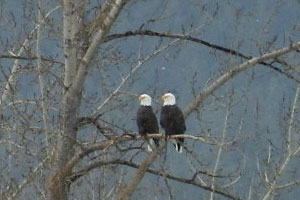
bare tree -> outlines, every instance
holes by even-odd
[[[0,195],[7,199],[133,199],[137,198],[150,199],[270,199],[277,198],[296,199],[300,170],[297,166],[300,148],[299,143],[299,52],[300,48],[298,22],[290,17],[299,13],[299,2],[291,2],[284,4],[278,0],[264,13],[258,12],[267,5],[254,5],[247,3],[187,1],[139,1],[117,0],[98,1],[88,0],[63,0],[54,2],[38,0],[22,0],[22,6],[15,8],[7,2],[2,2],[0,26],[4,28],[0,33],[1,99],[0,106],[1,128],[0,143],[1,167]],[[167,91],[174,92],[183,111],[188,128],[186,134],[167,137],[161,132],[150,136],[165,141],[152,154],[144,150],[144,138],[136,133],[135,116],[138,105],[136,98],[140,93],[147,93],[153,97],[155,110],[159,119],[160,102],[159,97]],[[169,139],[185,137],[184,154],[177,154],[168,143]],[[281,20],[288,23],[284,24],[284,37],[277,25]],[[289,8],[289,13],[283,11]]]

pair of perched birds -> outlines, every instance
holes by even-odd
[[[176,105],[176,101],[175,96],[171,93],[167,93],[162,96],[163,101],[163,105],[161,109],[160,122],[161,127],[165,130],[165,135],[179,135],[184,133],[186,129],[184,117],[182,112],[180,108]],[[145,136],[152,134],[159,134],[159,128],[158,124],[157,119],[152,109],[151,104],[151,98],[148,94],[143,94],[139,96],[140,106],[137,113],[137,124],[140,135]],[[184,142],[184,138],[176,138],[174,144],[175,147],[178,152],[182,153],[182,146]],[[155,144],[158,148],[159,144],[159,139],[153,138],[148,141],[148,151],[152,151],[151,145]]]

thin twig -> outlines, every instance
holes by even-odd
[[[44,127],[45,133],[45,142],[47,150],[47,154],[49,149],[48,149],[50,134],[49,128],[48,107],[48,100],[45,93],[45,82],[44,77],[42,71],[42,64],[40,48],[41,30],[41,25],[37,27],[37,37],[36,46],[37,62],[37,66],[39,73],[39,79],[41,98],[42,114]],[[38,16],[38,23],[40,24],[42,24],[41,8],[41,3],[39,0],[38,5],[39,3]]]
[[[228,123],[228,118],[230,110],[230,105],[228,105],[228,107],[226,111],[226,115],[224,121],[224,125],[222,133],[222,138],[221,145],[223,144],[225,140],[225,136],[227,131]],[[222,147],[219,147],[219,148],[216,160],[214,169],[213,174],[216,174],[217,172],[217,170],[219,166],[219,162],[221,157],[222,151],[223,150]],[[211,184],[211,186],[213,190],[210,194],[210,200],[213,200],[214,198],[215,191],[214,193],[215,187],[215,177],[212,177]]]
[[[287,145],[288,153],[284,161],[277,172],[276,173],[273,182],[271,182],[269,181],[266,173],[265,174],[265,180],[268,184],[269,182],[269,189],[266,193],[263,198],[263,200],[266,200],[270,198],[274,191],[281,187],[276,185],[278,183],[281,176],[288,165],[288,164],[291,159],[295,154],[296,151],[297,153],[299,148],[300,150],[300,146],[299,146],[293,150],[291,144],[291,138],[292,134],[291,132],[292,126],[294,122],[295,118],[294,113],[296,112],[297,106],[296,106],[299,99],[300,85],[300,84],[299,84],[296,91],[293,104],[290,116],[290,119],[288,123],[288,132]],[[282,186],[285,184],[281,185]]]

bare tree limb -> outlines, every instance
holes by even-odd
[[[192,178],[190,179],[183,178],[177,177],[173,175],[164,172],[160,172],[162,171],[150,168],[147,171],[150,173],[173,180],[187,184],[193,185],[194,186],[199,187],[205,190],[212,191],[213,191],[213,189],[211,187],[203,185],[204,184],[198,183],[197,183],[195,178],[198,173],[198,172],[194,174]],[[236,197],[224,191],[223,191],[217,187],[214,188],[214,189],[215,192],[230,199],[238,200],[241,198],[237,197]],[[138,168],[140,167],[140,165],[126,161],[121,161],[117,163],[119,164],[126,165],[131,167]],[[201,173],[200,171],[199,173]]]
[[[103,42],[108,42],[115,39],[118,39],[126,37],[139,36],[152,36],[159,37],[176,38],[193,42],[198,43],[213,49],[236,56],[237,56],[244,59],[250,60],[254,57],[246,55],[236,50],[228,48],[218,45],[212,43],[195,37],[193,37],[188,34],[173,34],[169,33],[159,32],[148,30],[134,30],[132,31],[128,31],[124,33],[114,34],[109,35],[103,39]],[[285,75],[289,78],[299,83],[300,83],[300,81],[291,74],[288,73],[275,66],[272,64],[262,61],[257,64],[260,64],[269,67],[274,70]],[[281,62],[280,63],[284,65],[286,64],[282,62]]]
[[[111,147],[123,142],[135,140],[142,140],[150,138],[163,138],[169,140],[167,139],[181,138],[185,138],[198,140],[200,137],[199,138],[196,136],[184,134],[185,135],[177,135],[167,136],[160,134],[152,134],[147,136],[147,138],[144,137],[139,135],[130,134],[126,134],[121,136],[115,137],[116,138],[110,140],[100,141],[94,144],[90,144],[86,146],[83,146],[83,150],[76,152],[68,161],[65,165],[62,171],[71,171],[76,164],[80,161],[80,159],[89,154],[96,151],[106,150]]]
[[[38,56],[39,55],[27,57],[23,56],[11,55],[7,55],[3,54],[5,55],[0,55],[0,59],[9,59],[24,60],[31,60],[29,61],[33,60],[42,59],[40,60],[44,61],[60,64],[64,64],[63,62],[57,61],[53,59],[47,58],[40,55]]]
[[[89,172],[94,169],[100,167],[104,165],[111,165],[118,164],[125,165],[136,168],[139,168],[140,165],[132,162],[130,161],[119,159],[115,159],[117,160],[105,161],[99,161],[91,164],[87,167],[79,171],[73,172],[71,176],[68,179],[73,182],[73,181],[77,181],[76,180]],[[193,178],[196,182],[196,176],[200,174],[207,175],[205,176],[220,178],[225,178],[229,176],[225,176],[211,173],[211,172],[199,170],[196,170],[194,173]],[[168,175],[168,173],[152,168],[148,167],[147,172],[161,176],[165,176],[166,174]],[[167,176],[166,176],[168,178],[173,176]]]
[[[165,146],[165,144],[161,144],[158,148],[149,155],[146,158],[141,164],[131,180],[129,182],[121,191],[119,197],[120,195],[120,200],[128,200],[136,189],[138,185],[141,181],[145,175],[145,174],[147,171],[147,170],[154,161],[158,154],[160,154]]]
[[[37,67],[39,74],[39,82],[41,97],[42,114],[44,127],[45,131],[45,141],[47,149],[47,153],[49,151],[48,147],[49,143],[50,133],[49,129],[49,125],[48,108],[49,110],[48,103],[48,99],[45,90],[46,90],[46,86],[44,76],[42,72],[42,66],[43,64],[41,58],[40,46],[41,34],[41,26],[39,26],[37,29],[37,40],[36,45],[37,63]],[[40,25],[41,23],[42,21],[41,10],[39,9],[38,14],[38,19]],[[41,7],[41,3],[39,0],[39,7],[40,9]]]
[[[230,199],[240,199],[222,190],[218,187],[216,186],[213,191],[213,189],[213,188],[202,184],[196,181],[196,176],[199,174],[203,174],[208,176],[212,176],[222,178],[223,176],[214,175],[208,172],[202,171],[196,171],[193,176],[189,179],[185,178],[181,178],[165,172],[152,168],[148,168],[146,171],[152,174],[153,174],[173,180],[183,183],[192,185],[201,188],[205,190],[212,191],[218,194],[226,197]],[[91,170],[95,168],[100,167],[106,165],[113,165],[117,164],[132,167],[137,169],[141,166],[140,165],[129,161],[117,159],[118,160],[106,161],[100,161],[95,163],[91,165],[87,168],[74,173],[69,179],[70,181],[74,181]]]
[[[194,42],[199,43],[208,47],[228,53],[234,55],[241,57],[242,58],[249,59],[253,58],[251,56],[247,56],[235,50],[220,46],[203,40],[198,38],[193,37],[187,34],[173,34],[169,33],[159,32],[148,30],[135,30],[131,31],[128,31],[124,33],[115,34],[107,35],[103,40],[103,42],[108,42],[115,39],[120,39],[125,37],[140,36],[153,36],[160,37],[175,38]]]
[[[56,177],[57,178],[61,177],[61,176],[66,178],[71,175],[70,173],[74,167],[80,160],[80,159],[89,154],[95,151],[105,150],[122,142],[133,140],[141,140],[146,138],[139,135],[134,135],[126,134],[115,138],[111,140],[101,141],[97,143],[92,145],[88,145],[88,147],[83,147],[83,150],[75,153],[75,154],[65,165],[59,172]],[[143,162],[140,169],[136,172],[135,176],[125,189],[122,190],[120,197],[125,198],[123,199],[128,199],[144,176],[148,168],[154,160],[156,155],[161,151],[164,145],[160,145],[162,146],[148,156]],[[163,138],[168,139],[181,138],[200,139],[195,136],[189,135],[177,135],[167,136],[160,134],[154,134],[147,137],[150,138]]]
[[[266,53],[261,56],[253,58],[245,62],[240,65],[235,67],[222,75],[215,81],[204,90],[203,92],[196,96],[196,98],[187,106],[185,108],[183,112],[185,117],[188,117],[191,113],[193,111],[210,95],[217,89],[226,83],[227,81],[235,76],[241,72],[245,70],[255,66],[255,65],[270,59],[273,59],[280,56],[296,50],[300,48],[300,42],[298,42],[293,44],[289,47],[287,47],[272,51],[273,52]]]
[[[102,42],[102,40],[105,36],[116,19],[124,6],[127,4],[128,0],[110,0],[105,4],[109,4],[110,9],[105,13],[102,13],[104,17],[102,22],[101,20],[100,28],[95,35],[92,40],[85,54],[82,59],[75,79],[72,83],[73,88],[75,88],[81,91],[84,84],[85,78],[87,74],[88,70],[89,64],[96,53],[99,46]]]

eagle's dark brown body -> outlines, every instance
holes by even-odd
[[[175,105],[166,105],[162,107],[161,112],[160,123],[161,127],[165,130],[165,134],[168,135],[175,135],[184,134],[184,133],[186,129],[185,122],[182,111],[181,111],[179,107]],[[184,141],[184,138],[179,138],[175,140],[177,141],[177,143],[176,150],[180,152],[182,151],[182,145]]]
[[[152,133],[157,134],[159,133],[159,128],[158,124],[157,119],[153,111],[151,106],[145,106],[141,105],[138,110],[137,115],[137,124],[139,132],[140,135],[145,136]],[[153,139],[156,146],[158,147],[159,145],[159,140],[157,139]]]

